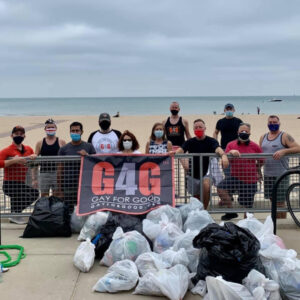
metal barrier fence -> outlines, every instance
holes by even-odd
[[[197,196],[203,201],[206,196],[209,200],[208,210],[213,213],[236,212],[270,212],[272,189],[276,179],[284,170],[299,167],[300,155],[294,155],[275,161],[270,154],[245,154],[240,158],[230,157],[230,168],[223,170],[218,157],[214,154],[181,154],[175,156],[175,196],[177,205],[188,203],[191,196]],[[72,156],[56,157],[39,157],[32,161],[28,160],[26,166],[15,165],[8,168],[4,171],[0,169],[0,213],[5,217],[22,215],[26,216],[31,214],[35,201],[42,195],[55,195],[63,199],[72,205],[76,204],[79,171],[80,167],[80,157]],[[278,211],[287,211],[285,203],[286,192],[291,184],[300,182],[300,174],[291,174],[280,185],[277,193]],[[290,201],[293,211],[300,211],[300,189],[297,185],[290,194]],[[208,172],[206,173],[205,166],[207,166]],[[205,182],[203,186],[200,182]]]

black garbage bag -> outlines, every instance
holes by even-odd
[[[68,205],[57,197],[52,196],[50,197],[43,197],[38,200],[35,205],[34,210],[23,233],[23,238],[42,237],[67,237],[71,236],[70,220],[69,209]]]
[[[148,241],[152,250],[152,242],[144,234],[142,228],[143,228],[142,223],[143,220],[146,216],[146,214],[142,215],[131,215],[119,213],[111,213],[108,218],[106,224],[101,227],[99,236],[97,236],[91,241],[95,243],[95,257],[101,259],[112,241],[112,237],[116,229],[120,226],[123,230],[125,232],[131,231],[135,230],[142,234]]]
[[[214,223],[209,225],[203,229],[201,231],[193,240],[193,247],[201,249],[196,276],[192,278],[192,282],[195,284],[200,280],[205,280],[206,276],[222,276],[224,280],[238,283],[242,283],[242,281],[253,268],[263,273],[264,273],[264,269],[258,255],[260,248],[260,244],[256,237],[248,230],[240,227],[231,222],[227,222],[224,226],[220,226]]]

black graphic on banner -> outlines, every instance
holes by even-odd
[[[121,212],[132,214],[142,214],[151,210],[158,206],[168,204],[174,206],[175,204],[173,182],[173,158],[165,155],[140,155],[136,156],[114,155],[99,155],[97,156],[86,156],[82,158],[78,195],[77,214],[82,215],[89,214],[97,211],[106,210]]]

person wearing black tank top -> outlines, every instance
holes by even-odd
[[[44,128],[46,135],[43,139],[37,142],[35,149],[35,154],[42,156],[57,156],[59,149],[66,144],[65,141],[56,137],[56,133],[57,127],[55,121],[49,118],[45,123],[45,127]],[[48,196],[51,188],[54,194],[57,190],[57,183],[56,164],[53,162],[44,162],[40,164],[40,171],[39,176],[34,176],[33,180],[33,184],[35,187],[39,186],[41,192],[41,196]]]
[[[179,103],[175,101],[171,103],[170,108],[171,116],[166,119],[168,120],[163,121],[163,124],[165,128],[167,139],[172,143],[173,147],[177,148],[182,146],[185,141],[185,135],[187,140],[188,139],[192,138],[189,132],[189,128],[188,121],[184,119],[180,116],[179,115],[180,108]]]

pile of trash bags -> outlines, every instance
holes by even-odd
[[[273,223],[269,216],[263,224],[248,213],[246,219],[240,221],[236,224],[229,222],[220,225],[216,224],[207,211],[203,210],[203,204],[197,199],[191,198],[189,203],[177,208],[166,205],[158,208],[145,215],[136,216],[107,212],[98,213],[82,218],[72,215],[71,220],[71,230],[78,232],[81,243],[76,250],[73,260],[75,266],[82,272],[89,272],[95,263],[96,259],[100,259],[100,264],[109,267],[105,275],[98,280],[91,289],[96,292],[107,292],[112,293],[133,290],[133,294],[160,296],[165,296],[172,300],[182,300],[188,290],[195,294],[201,295],[206,300],[281,300],[280,291],[284,293],[290,299],[300,299],[300,264],[295,251],[286,249],[281,239],[273,234]]]

